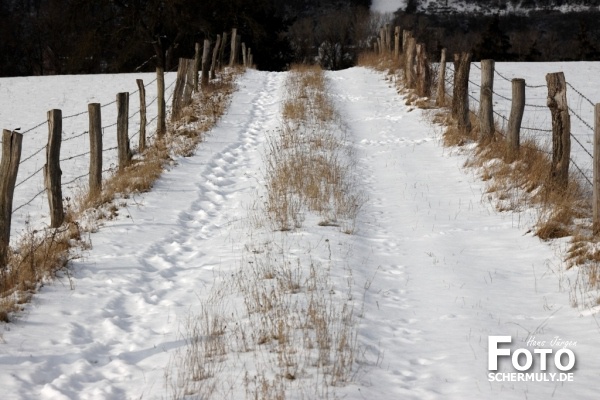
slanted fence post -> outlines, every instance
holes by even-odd
[[[166,111],[165,92],[164,69],[163,67],[156,67],[157,79],[157,102],[158,106],[157,119],[157,129],[156,133],[159,139],[163,138],[166,132]]]
[[[507,136],[510,150],[514,156],[518,154],[520,146],[520,131],[525,105],[525,80],[516,78],[512,80],[512,95],[511,110],[508,123]]]
[[[217,35],[215,46],[213,50],[211,68],[210,79],[215,79],[216,77],[217,61],[221,46],[221,35]]]
[[[184,108],[191,103],[191,96],[193,89],[193,71],[194,59],[188,59],[180,58],[179,63],[175,87],[173,97],[171,120],[174,122],[180,119]]]
[[[62,136],[62,110],[55,109],[48,111],[47,116],[49,132],[46,153],[46,163],[44,167],[44,178],[50,210],[51,228],[57,228],[61,226],[64,220],[64,212],[62,200],[61,176],[62,172],[60,168],[60,151]]]
[[[8,130],[3,130],[2,157],[0,164],[0,272],[7,264],[11,225],[13,197],[21,155],[22,143],[23,134],[16,132],[12,132]]]
[[[206,87],[208,85],[209,81],[210,57],[210,40],[206,39],[204,41],[204,48],[202,58],[202,76],[201,83],[202,87]]]
[[[124,169],[130,163],[132,156],[128,133],[129,109],[129,92],[122,92],[117,94],[117,107],[118,111],[117,118],[117,134],[118,156],[118,162],[119,170]]]
[[[593,231],[596,236],[600,231],[600,103],[595,104],[594,113],[594,136],[593,181]]]
[[[568,174],[570,159],[571,140],[570,139],[570,117],[568,109],[566,93],[566,83],[563,71],[556,73],[550,73],[546,75],[548,90],[547,106],[549,107],[552,117],[552,137],[553,149],[551,167],[551,176],[560,188],[566,189],[568,184]]]
[[[471,130],[468,87],[469,81],[470,66],[472,54],[470,53],[461,53],[458,71],[455,72],[457,76],[456,87],[455,85],[453,96],[457,98],[457,123],[459,132],[464,135],[468,135]]]
[[[140,153],[144,151],[146,147],[146,135],[147,115],[146,96],[145,87],[142,79],[137,79],[136,82],[139,90],[140,110],[140,125],[139,140],[138,149]]]
[[[481,61],[481,80],[479,116],[478,114],[480,133],[479,138],[482,140],[489,139],[493,137],[495,130],[493,115],[493,92],[494,70],[495,61],[490,59],[486,59]]]
[[[446,50],[444,47],[441,51],[441,55],[439,67],[438,78],[436,105],[439,107],[444,107],[446,103],[446,89],[445,83],[446,75]]]
[[[102,139],[101,106],[99,103],[98,103],[88,103],[89,123],[90,151],[89,180],[89,195],[92,197],[100,193],[102,189],[102,152],[103,148]]]

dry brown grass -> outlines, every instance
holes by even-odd
[[[352,165],[348,161],[349,157],[342,139],[335,134],[343,131],[343,127],[328,95],[324,72],[316,66],[296,66],[290,73],[289,79],[286,83],[288,96],[283,105],[283,122],[276,139],[269,142],[269,151],[266,158],[267,170],[267,210],[276,229],[283,231],[301,227],[304,220],[305,209],[317,213],[321,218],[321,225],[338,226],[349,234],[354,231],[354,220],[364,200],[364,195],[355,189],[350,177]]]
[[[101,193],[88,194],[82,189],[82,194],[68,201],[65,223],[59,229],[28,229],[10,252],[7,267],[0,269],[0,321],[9,322],[11,313],[21,310],[23,303],[27,302],[44,279],[53,279],[62,270],[68,278],[68,261],[80,257],[81,252],[89,247],[89,241],[85,240],[82,218],[89,219],[90,213],[94,219],[111,218],[115,216],[120,208],[132,194],[148,192],[162,173],[166,164],[172,161],[172,156],[190,156],[202,139],[202,134],[210,129],[227,108],[230,96],[233,91],[235,72],[231,74],[223,74],[222,79],[212,84],[202,92],[195,95],[193,104],[185,110],[182,120],[168,126],[168,132],[162,140],[156,140],[144,153],[136,155],[129,166],[115,173],[103,182],[103,189]],[[96,230],[100,222],[86,220],[85,229],[92,231]]]

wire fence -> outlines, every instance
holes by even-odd
[[[15,194],[21,191],[21,195],[14,197],[19,202],[12,209],[13,219],[29,220],[32,214],[37,214],[46,207],[43,203],[47,197],[43,174],[45,161],[43,153],[46,149],[47,119],[21,131],[28,143],[44,143],[35,148],[23,148],[24,152],[30,153],[19,161],[19,176],[15,185]],[[89,177],[88,162],[90,154],[88,137],[89,129],[74,129],[80,127],[87,126],[89,111],[85,110],[67,115],[62,117],[63,128],[62,137],[62,156],[60,160],[62,173],[62,185],[65,190],[64,197],[72,196],[76,190],[81,190],[88,185],[85,179]],[[105,164],[112,167],[102,170],[104,180],[116,170],[117,139],[116,130],[117,122],[104,124],[101,128],[104,148],[102,150]],[[130,129],[129,140],[135,139],[140,133],[138,117],[142,108],[136,107],[134,112],[128,114],[128,120],[135,129]],[[155,115],[146,122],[147,129],[151,131],[158,118],[158,114],[150,111],[150,107],[159,100],[157,94],[146,100],[146,105],[149,115]],[[116,100],[100,104],[103,111],[103,120],[116,119],[116,106],[113,111],[108,107],[116,105]],[[165,103],[169,104],[173,94],[176,81],[172,75],[172,81],[165,88]],[[147,88],[156,83],[157,77],[143,85]],[[130,103],[133,95],[139,93],[139,89],[130,92]],[[167,114],[170,113],[171,106],[167,106]],[[150,134],[147,139],[153,138],[155,134]],[[25,172],[25,177],[19,177]],[[176,68],[168,72],[173,72]]]
[[[526,139],[530,139],[537,145],[529,148],[551,155],[552,128],[550,114],[547,105],[528,101],[525,105],[524,121],[528,121],[521,126],[521,136]],[[575,155],[570,158],[571,164],[581,176],[583,181],[589,185],[590,190],[593,186],[592,180],[593,168],[593,156],[590,145],[585,145],[593,135],[594,128],[579,111],[569,106],[569,113],[577,120],[576,129],[571,129],[570,136],[576,147]],[[503,127],[508,124],[510,107],[512,99],[504,94],[497,91],[495,86],[493,92],[494,100],[498,99],[502,101],[495,101],[494,114]],[[571,97],[569,103],[575,103],[584,106],[594,107],[594,103],[571,83],[567,82],[568,88],[572,90]],[[547,84],[533,85],[525,84],[526,88],[535,91],[533,96],[526,96],[545,103],[547,92]],[[479,109],[480,100],[475,91],[469,90],[471,109]],[[452,89],[453,84],[454,72],[452,63],[447,65],[446,81]],[[512,83],[512,79],[507,76],[509,74],[498,71],[495,67],[494,74],[505,82]],[[477,89],[481,89],[481,85],[470,78],[468,83]],[[470,63],[479,72],[482,68],[476,63]],[[592,111],[588,111],[587,115],[593,115]],[[504,89],[508,85],[504,84]]]

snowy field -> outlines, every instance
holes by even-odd
[[[561,260],[564,242],[544,243],[528,232],[535,219],[533,212],[498,214],[474,172],[462,170],[465,157],[440,145],[440,128],[431,125],[423,111],[409,107],[384,75],[360,68],[327,73],[331,95],[347,127],[344,138],[356,162],[356,180],[368,198],[358,217],[355,234],[348,235],[307,217],[301,229],[276,233],[255,222],[264,200],[264,164],[267,140],[279,129],[286,74],[250,71],[239,78],[230,108],[192,157],[183,158],[158,181],[152,192],[136,197],[120,215],[90,236],[93,248],[73,264],[71,275],[46,284],[14,323],[2,325],[0,333],[0,383],[3,399],[171,399],[164,375],[187,343],[181,335],[190,316],[214,300],[215,288],[219,288],[225,309],[233,311],[226,327],[231,330],[240,320],[236,316],[243,307],[228,279],[266,249],[286,249],[294,260],[307,260],[332,272],[331,297],[336,301],[356,305],[361,363],[353,383],[331,389],[338,397],[352,399],[541,399],[556,398],[595,399],[600,359],[600,327],[595,308],[575,308],[571,305],[580,288],[576,286],[576,271],[564,272]],[[26,129],[45,119],[45,110],[62,106],[64,115],[84,111],[87,101],[111,102],[118,91],[135,89],[135,76],[117,76],[0,79],[1,105],[0,123],[4,127]],[[576,358],[571,381],[561,382],[552,357],[548,357],[547,381],[489,381],[488,337],[498,335],[512,336],[511,349],[570,349]],[[215,398],[234,399],[249,398],[244,370],[257,375],[272,355],[261,347],[227,356]],[[529,85],[545,84],[543,72],[557,69],[557,65],[499,64],[496,69],[509,78],[524,77]],[[567,80],[592,99],[599,90],[586,80],[597,66],[586,63],[568,64]],[[312,377],[310,370],[290,384],[289,398],[321,398],[302,383]],[[47,132],[42,127],[31,132],[27,149],[35,150],[44,144]],[[500,373],[516,373],[508,357],[501,357]],[[85,114],[80,126],[65,129],[65,135],[87,130]],[[524,123],[543,125],[546,119],[526,116]],[[42,154],[31,159],[32,171],[43,164]],[[28,213],[42,219],[46,203]],[[34,194],[41,186],[40,181],[23,185]],[[586,116],[584,102],[570,105]],[[495,90],[510,98],[499,80]],[[538,361],[529,372],[541,372]],[[546,101],[540,88],[539,102]]]
[[[392,13],[400,8],[404,9],[405,5],[405,0],[372,0],[371,11],[383,13]]]

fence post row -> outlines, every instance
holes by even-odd
[[[118,158],[119,170],[123,170],[130,163],[132,156],[129,140],[128,131],[129,107],[129,93],[127,92],[117,93],[117,106],[118,110],[117,121],[117,132]]]
[[[88,103],[89,125],[90,147],[89,183],[89,194],[91,198],[102,191],[102,152],[103,148],[102,139],[101,106],[99,103]]]
[[[511,109],[508,124],[507,136],[510,150],[514,155],[518,154],[520,146],[520,131],[525,105],[525,79],[512,79],[512,96]]]
[[[23,134],[16,132],[12,132],[8,130],[3,130],[2,157],[0,164],[0,270],[2,270],[7,264],[11,225],[13,197],[21,155]]]
[[[446,73],[446,50],[444,47],[441,51],[441,55],[439,67],[438,78],[436,105],[439,107],[444,107],[446,103],[446,89],[445,85]]]
[[[44,166],[44,180],[49,204],[51,221],[50,227],[55,228],[60,227],[64,221],[64,211],[62,201],[62,197],[61,178],[62,172],[60,168],[60,150],[62,138],[62,110],[54,109],[47,112],[47,116],[49,132],[46,153],[46,163]]]
[[[144,151],[146,147],[146,135],[147,115],[146,96],[145,87],[142,79],[137,79],[136,82],[139,90],[140,110],[140,125],[139,140],[138,149],[140,153]]]
[[[570,116],[568,110],[566,91],[566,82],[563,71],[556,73],[550,73],[546,75],[548,90],[547,106],[549,107],[552,117],[552,140],[553,146],[551,168],[551,176],[554,180],[561,188],[566,189],[568,184],[568,173],[570,158],[570,150],[571,146],[570,139]]]
[[[484,60],[481,60],[481,77],[480,100],[480,105],[478,119],[479,117],[480,135],[480,140],[489,139],[493,136],[495,130],[493,114],[493,92],[494,70],[494,60],[488,59]]]
[[[210,46],[211,48],[210,40],[206,39],[204,41],[204,47],[202,57],[202,74],[201,83],[202,87],[206,87],[208,85],[209,81],[210,57]]]

